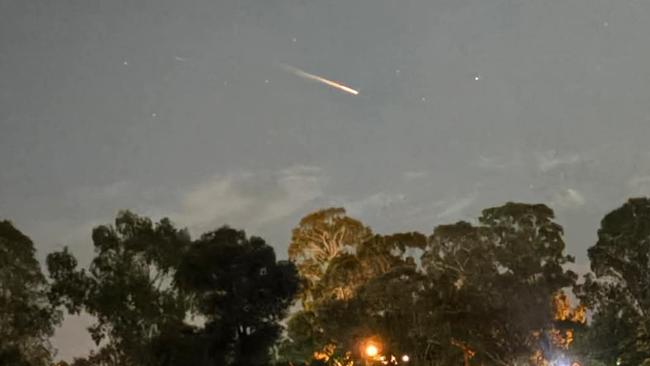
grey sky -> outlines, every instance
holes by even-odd
[[[86,260],[91,256],[90,227],[110,221],[119,209],[127,208],[156,218],[165,215],[197,232],[228,223],[267,238],[284,257],[291,228],[303,214],[321,206],[342,205],[379,232],[418,229],[429,233],[436,224],[477,217],[481,209],[510,200],[544,202],[552,205],[566,229],[569,251],[584,265],[586,248],[593,243],[600,217],[630,196],[650,194],[650,43],[650,2],[639,0],[228,0],[51,1],[0,0],[0,217],[10,219],[35,240],[40,257],[64,244]],[[69,319],[54,341],[64,359],[86,352],[89,342],[81,319]],[[342,82],[362,92],[356,97],[294,76],[280,66],[285,63]]]

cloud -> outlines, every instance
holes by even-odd
[[[274,221],[278,219],[287,217],[323,195],[323,189],[326,179],[322,176],[319,168],[307,166],[296,166],[284,170],[280,173],[277,182],[279,187],[284,195],[284,199],[278,199],[267,202],[266,206],[258,215],[258,223],[261,224]]]
[[[417,171],[408,171],[403,173],[403,178],[408,181],[410,181],[419,179],[427,177],[429,173],[426,171],[421,170]]]
[[[508,160],[498,157],[492,157],[481,155],[476,163],[480,168],[487,169],[494,169],[498,170],[510,168],[515,166],[520,163],[520,159],[519,155],[515,155],[512,159]]]
[[[123,180],[120,180],[101,185],[93,186],[88,185],[79,187],[72,191],[66,192],[66,200],[69,202],[74,202],[75,205],[83,205],[89,207],[97,205],[101,205],[108,201],[113,201],[121,199],[134,189],[134,186],[129,181]]]
[[[633,186],[637,186],[646,185],[650,184],[650,176],[636,176],[638,177],[633,177],[633,178],[629,180],[629,185]]]
[[[477,165],[482,168],[491,169],[502,169],[507,167],[507,165],[501,162],[500,162],[495,158],[490,157],[486,157],[481,155],[478,160]]]
[[[294,166],[275,172],[240,172],[223,175],[216,175],[192,188],[181,195],[180,207],[172,217],[176,221],[193,229],[200,230],[212,229],[225,224],[245,227],[254,231],[260,226],[288,217],[323,195],[323,190],[326,180],[319,168],[310,166]]]
[[[541,172],[547,172],[561,166],[575,164],[581,161],[583,159],[577,154],[573,154],[562,156],[558,156],[557,151],[553,150],[546,151],[537,155],[538,167]]]
[[[586,203],[584,196],[577,190],[569,188],[561,192],[558,192],[553,198],[551,202],[551,206],[555,208],[563,209],[570,208],[574,208],[582,206]]]
[[[377,214],[387,209],[391,208],[395,205],[406,201],[406,196],[403,194],[392,194],[384,192],[380,192],[358,200],[349,202],[345,205],[346,209],[351,216],[368,216],[371,214]]]
[[[650,176],[635,176],[628,181],[627,184],[631,191],[630,193],[633,195],[638,195],[645,196],[650,195]]]
[[[438,219],[455,219],[459,218],[464,210],[470,206],[477,198],[478,196],[477,192],[474,192],[471,194],[456,200],[450,203],[443,202],[441,205],[447,205],[437,216]]]
[[[254,198],[243,194],[237,186],[241,182],[251,178],[251,174],[240,174],[223,176],[215,176],[208,180],[199,184],[185,194],[182,200],[182,214],[179,216],[190,225],[203,226],[214,220],[230,215],[239,213],[249,208],[253,204]]]

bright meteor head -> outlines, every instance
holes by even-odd
[[[284,65],[284,68],[288,71],[298,76],[306,79],[316,81],[348,93],[354,95],[358,95],[359,93],[358,91],[340,83],[324,78],[314,74],[309,73],[297,68],[293,67],[289,65]]]

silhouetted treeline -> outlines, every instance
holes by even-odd
[[[308,213],[293,230],[288,261],[277,261],[274,250],[262,239],[226,226],[194,238],[165,218],[156,223],[127,211],[119,213],[113,224],[96,227],[91,233],[95,254],[87,268],[81,268],[68,248],[47,255],[48,281],[40,269],[31,240],[7,221],[0,222],[0,365],[51,365],[53,351],[48,340],[64,314],[90,313],[96,320],[88,331],[99,348],[88,356],[74,360],[73,366],[94,365],[110,366],[351,365],[363,362],[382,364],[441,365],[544,365],[550,362],[579,362],[583,365],[650,366],[650,199],[637,197],[603,217],[596,242],[588,251],[592,272],[582,279],[566,267],[575,260],[566,254],[562,226],[555,221],[553,210],[542,204],[511,203],[483,210],[476,223],[460,222],[438,226],[429,234],[411,232],[380,235],[338,207]],[[366,354],[364,346],[372,344],[378,354]],[[571,291],[577,300],[568,301]]]

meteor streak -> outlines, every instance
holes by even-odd
[[[309,73],[297,68],[293,67],[289,65],[284,65],[284,68],[288,71],[298,76],[306,79],[315,81],[320,82],[332,87],[348,93],[354,95],[358,95],[359,93],[358,91],[347,86],[331,80]]]

